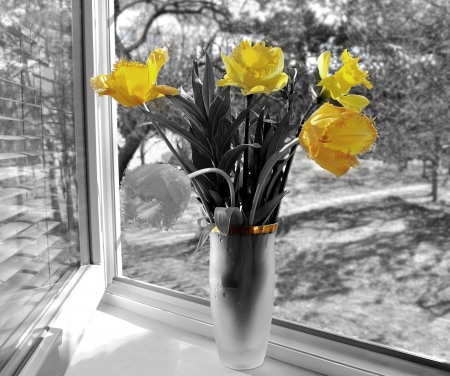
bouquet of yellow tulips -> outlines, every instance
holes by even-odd
[[[99,95],[108,95],[127,107],[140,106],[178,161],[182,170],[169,165],[144,165],[126,173],[121,185],[123,219],[163,229],[169,229],[187,206],[191,192],[191,182],[204,210],[206,223],[201,234],[199,246],[204,242],[213,228],[217,226],[221,233],[227,235],[230,225],[247,225],[254,226],[277,222],[280,204],[287,192],[285,188],[291,164],[298,144],[304,148],[308,156],[323,168],[340,177],[358,164],[357,155],[369,151],[378,136],[374,121],[360,112],[370,102],[363,96],[349,93],[353,87],[361,84],[369,89],[373,88],[366,73],[358,65],[359,58],[353,58],[346,49],[342,55],[343,66],[331,76],[329,72],[331,52],[323,52],[318,60],[321,92],[312,97],[311,103],[300,124],[292,124],[291,117],[295,109],[295,101],[299,95],[295,88],[297,77],[295,69],[285,73],[283,51],[279,48],[244,40],[228,56],[222,53],[226,74],[216,83],[212,64],[207,54],[202,78],[195,61],[192,72],[192,98],[172,87],[157,84],[157,75],[169,56],[167,50],[158,48],[151,53],[146,64],[123,60],[116,63],[111,74],[91,78],[91,85]],[[148,110],[146,102],[164,96],[183,113],[186,121],[185,127]],[[286,104],[279,114],[272,114],[266,107],[256,112],[256,105],[263,97],[279,91]],[[191,148],[190,156],[177,146],[172,145],[163,132],[162,126],[189,141]],[[246,108],[239,112],[233,111],[230,92],[232,86],[239,88],[246,101]]]

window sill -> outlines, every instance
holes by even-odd
[[[227,368],[220,363],[216,350],[214,340],[206,337],[123,309],[103,302],[99,306],[87,328],[85,333],[71,360],[66,376],[80,376],[88,374],[99,376],[140,375],[149,374],[169,376],[194,375],[214,375],[219,376],[245,374],[245,375],[270,376],[277,374],[288,376],[316,376],[320,374],[290,365],[267,357],[262,366],[252,370],[244,371],[236,371]]]
[[[105,291],[105,279],[104,270],[101,265],[82,265],[54,303],[59,309],[48,323],[48,330],[43,335],[38,345],[20,372],[20,376],[59,376],[63,375],[73,354],[82,338],[85,331]]]
[[[450,376],[450,372],[436,368],[350,345],[306,332],[279,325],[279,320],[273,320],[266,359],[270,359],[292,365],[297,372],[307,369],[316,374],[332,376],[404,376],[408,375],[429,376]],[[102,302],[118,307],[145,317],[171,326],[175,332],[180,330],[205,337],[209,344],[210,360],[215,354],[215,348],[209,302],[202,299],[160,288],[156,288],[151,285],[124,278],[116,278],[107,289]]]

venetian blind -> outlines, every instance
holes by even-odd
[[[71,0],[0,0],[1,13],[0,18],[0,370],[6,364],[24,337],[33,329],[33,325],[80,263],[77,197],[73,84]]]

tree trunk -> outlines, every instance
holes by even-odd
[[[126,169],[127,169],[129,163],[133,157],[136,151],[139,147],[141,143],[142,139],[141,137],[136,137],[134,131],[126,137],[126,141],[123,147],[119,151],[118,159],[119,171],[119,182],[121,181]]]
[[[435,148],[434,157],[432,163],[432,202],[436,202],[437,201],[438,189],[438,171],[441,164],[441,147],[440,138],[437,134],[435,137],[435,141],[434,150]]]
[[[145,163],[145,152],[144,148],[145,144],[146,143],[142,142],[140,144],[140,153],[141,165],[144,165]]]
[[[438,162],[435,158],[432,162],[431,181],[432,187],[431,192],[432,198],[432,202],[436,202],[437,201],[438,187]]]

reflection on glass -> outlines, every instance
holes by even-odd
[[[374,84],[369,112],[373,112],[382,137],[373,153],[366,156],[359,168],[338,179],[315,165],[299,149],[293,163],[288,183],[289,194],[282,201],[276,244],[276,292],[273,316],[334,333],[450,362],[450,210],[450,203],[448,103],[448,83],[438,73],[449,70],[448,50],[443,47],[449,39],[448,18],[449,5],[445,0],[416,2],[406,11],[399,2],[383,2],[376,5],[362,1],[333,3],[333,10],[321,9],[312,1],[299,2],[288,0],[277,10],[277,2],[267,2],[265,12],[258,13],[256,2],[235,1],[236,7],[228,7],[237,25],[251,30],[252,20],[267,27],[252,35],[210,24],[209,18],[164,18],[165,27],[151,28],[147,39],[149,51],[156,46],[171,46],[169,65],[160,71],[161,81],[172,86],[181,85],[190,94],[189,77],[193,52],[203,62],[202,46],[211,46],[208,52],[218,68],[221,64],[220,52],[229,53],[231,47],[242,38],[252,36],[255,41],[263,34],[285,48],[286,62],[299,68],[309,82],[317,82],[318,77],[308,76],[305,72],[316,72],[315,59],[325,49],[342,50],[349,47],[361,52],[362,62],[373,72]],[[199,233],[196,220],[202,215],[194,193],[188,208],[173,229],[166,233],[146,228],[122,227],[123,275],[201,297],[208,298],[209,245],[194,253]],[[118,127],[122,139],[119,162],[131,145],[130,132],[140,130],[143,141],[128,167],[135,167],[143,162],[170,162],[168,150],[160,147],[151,127],[145,130],[143,118],[133,117],[132,112],[119,107]],[[131,45],[140,37],[138,26],[145,18],[136,19],[136,23],[125,22],[133,15],[118,14],[119,36],[126,46]],[[394,46],[391,40],[372,40],[380,27],[387,35],[403,35]],[[163,100],[152,103],[152,111],[168,113],[170,107]],[[342,41],[338,26],[356,35],[357,39]],[[147,56],[142,47],[128,53],[144,62]],[[397,34],[399,14],[406,20],[402,34]],[[173,143],[190,152],[183,140],[173,138]],[[151,15],[154,9],[149,5],[141,9],[143,14]],[[339,25],[337,18],[340,12],[350,15]],[[313,36],[330,33],[331,38],[319,41]],[[300,32],[299,20],[303,20],[306,32]],[[183,122],[171,108],[175,121]],[[413,42],[412,33],[424,44]],[[305,108],[299,103],[299,113]],[[413,22],[414,16],[423,21]]]
[[[76,268],[80,265],[79,248],[77,193],[73,107],[72,48],[71,1],[14,1],[6,0],[1,2],[0,41],[0,266],[0,370],[33,327],[33,323],[51,302]]]

